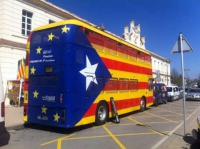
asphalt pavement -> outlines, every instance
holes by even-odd
[[[191,133],[192,129],[196,129],[197,128],[197,124],[196,119],[200,113],[200,107],[192,113],[186,120],[186,135],[184,135],[184,122],[183,122],[177,126],[174,130],[167,135],[161,140],[150,149],[153,149],[196,149],[200,149],[200,144],[195,143],[195,140],[192,138]],[[8,132],[12,130],[21,129],[25,128],[24,127],[23,116],[23,106],[21,107],[14,107],[9,105],[5,107],[5,122],[6,128]]]

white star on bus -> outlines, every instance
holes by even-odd
[[[98,64],[99,63],[97,63],[93,65],[92,66],[87,56],[86,54],[86,68],[85,68],[80,71],[79,72],[86,77],[86,90],[87,90],[91,82],[93,82],[97,84],[98,84],[96,78],[95,72],[97,68]]]

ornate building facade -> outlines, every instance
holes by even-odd
[[[139,47],[146,50],[151,53],[152,69],[153,73],[153,77],[155,80],[155,82],[161,82],[167,84],[165,85],[171,84],[170,69],[170,60],[160,56],[152,52],[147,50],[145,46],[145,37],[140,35],[141,33],[140,24],[139,24],[135,26],[133,20],[131,20],[130,25],[130,30],[128,25],[125,25],[124,30],[124,32],[122,36],[126,41]]]

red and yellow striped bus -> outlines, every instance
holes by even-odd
[[[27,47],[26,66],[24,100],[24,121],[26,122],[68,128],[91,123],[95,123],[99,125],[106,123],[109,117],[113,117],[114,113],[112,109],[110,98],[114,98],[118,114],[120,115],[137,110],[143,111],[153,104],[152,79],[152,70],[150,53],[129,43],[118,37],[106,31],[103,31],[92,25],[76,20],[67,20],[42,26],[33,30],[28,39]]]

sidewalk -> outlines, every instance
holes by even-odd
[[[200,149],[200,144],[195,144],[195,141],[191,135],[192,128],[193,129],[197,129],[197,118],[200,114],[200,106],[188,119],[187,117],[186,124],[186,134],[184,137],[184,123],[182,123],[179,125],[180,127],[175,128],[171,135],[170,136],[166,136],[164,139],[159,142],[153,147],[150,149]]]
[[[24,128],[23,123],[24,125],[23,116],[23,106],[21,107],[15,107],[10,105],[6,105],[5,108],[5,124],[6,128],[8,131],[14,129],[20,129]]]
[[[181,124],[175,128],[173,132],[169,136],[165,136],[165,138],[160,141],[151,148],[152,149],[190,149],[191,144],[194,144],[195,140],[192,138],[191,133],[192,129],[196,129],[197,128],[197,124],[196,119],[200,114],[200,106],[199,109],[195,111],[194,112],[186,121],[186,131],[187,135],[185,137],[184,134],[184,123]],[[9,130],[18,129],[22,129],[24,128],[23,123],[24,125],[23,118],[23,107],[14,107],[9,105],[5,107],[5,114],[6,112],[5,118],[6,116],[5,123],[6,127],[9,132]],[[200,146],[196,147],[192,147],[191,149],[200,149]]]

